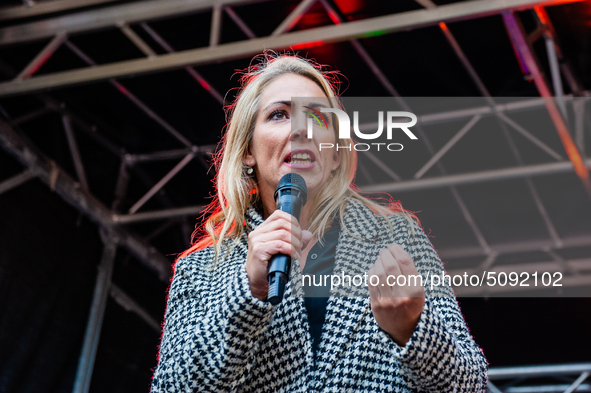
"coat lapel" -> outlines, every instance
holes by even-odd
[[[384,242],[380,233],[380,226],[377,219],[371,210],[357,202],[350,202],[345,212],[344,221],[345,227],[341,229],[336,250],[334,275],[338,275],[345,284],[351,282],[351,286],[343,285],[332,289],[330,298],[328,302],[321,340],[316,359],[316,369],[315,373],[316,389],[320,391],[329,378],[334,367],[351,341],[355,333],[361,325],[367,313],[371,313],[369,298],[369,292],[366,286],[367,272],[374,262],[379,254],[379,250],[384,247]]]

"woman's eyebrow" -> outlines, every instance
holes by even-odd
[[[287,106],[291,106],[291,101],[277,101],[269,104],[265,109],[265,111],[267,110],[274,105],[279,104],[285,105]]]
[[[320,103],[312,102],[308,104],[308,107],[314,108],[319,107],[323,107],[327,108],[328,106],[324,104]]]

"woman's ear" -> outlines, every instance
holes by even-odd
[[[244,156],[243,161],[244,164],[248,166],[253,167],[256,163],[256,161],[254,157],[251,153],[249,148]]]

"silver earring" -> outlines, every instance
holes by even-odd
[[[248,167],[247,172],[248,175],[252,175],[254,171],[254,169],[252,167]]]

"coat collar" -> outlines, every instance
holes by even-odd
[[[262,224],[264,220],[262,216],[253,206],[249,206],[246,212],[245,217],[246,231],[249,232],[253,231],[253,230],[261,224]]]

